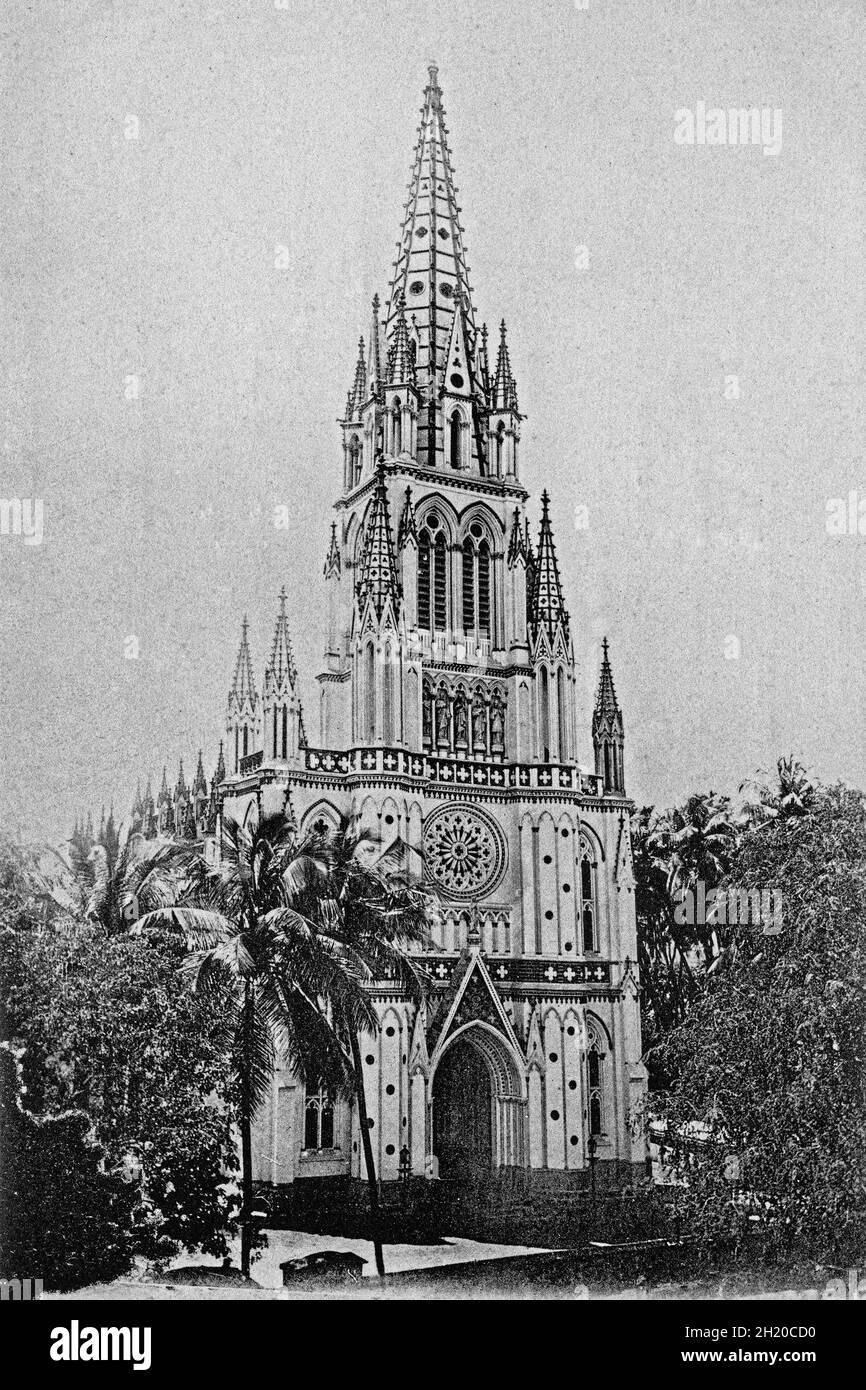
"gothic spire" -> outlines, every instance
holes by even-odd
[[[266,669],[265,678],[267,684],[273,684],[278,688],[287,682],[293,689],[297,680],[297,675],[288,624],[286,609],[287,594],[284,585],[279,596],[280,604],[269,663]]]
[[[224,744],[221,738],[219,745],[219,750],[218,761],[212,785],[220,785],[225,779],[225,775]]]
[[[388,355],[388,384],[406,384],[415,385],[415,342],[410,334],[405,311],[405,296],[402,290],[398,294],[394,327]]]
[[[611,667],[608,654],[609,646],[606,636],[602,642],[603,654],[593,722],[595,726],[596,719],[601,720],[621,715],[615,691]]]
[[[531,612],[536,631],[544,625],[551,640],[558,625],[562,623],[567,636],[568,626],[568,616],[564,603],[549,514],[549,496],[546,490],[542,493],[542,513],[537,556],[534,561]]]
[[[339,577],[341,572],[341,560],[337,534],[336,522],[332,522],[330,541],[324,565],[324,577],[329,579],[333,573]]]
[[[476,330],[460,215],[436,65],[430,65],[418,137],[386,314],[386,333],[391,342],[399,319],[401,298],[416,318],[419,338],[417,367],[420,385],[433,388],[442,369],[455,304],[463,302],[471,349],[474,353]]]
[[[368,601],[372,601],[377,618],[381,618],[388,597],[392,599],[396,616],[399,587],[396,564],[392,542],[388,503],[383,472],[379,469],[370,514],[365,531],[358,584],[359,605],[362,610]]]
[[[203,766],[202,750],[198,750],[198,758],[194,781],[192,789],[194,796],[207,793],[207,784]]]
[[[417,531],[414,510],[412,503],[411,488],[407,486],[405,494],[405,500],[398,527],[397,540],[398,550],[402,550],[409,540],[413,540],[417,546]]]
[[[508,544],[507,561],[509,568],[513,567],[520,558],[526,565],[527,559],[523,530],[520,523],[519,510],[515,507],[513,515],[513,520]]]
[[[603,642],[603,657],[595,706],[592,718],[592,736],[595,756],[596,774],[602,778],[605,791],[624,795],[624,720],[616,696],[608,653],[608,642],[606,636]]]
[[[175,791],[176,798],[186,798],[187,794],[187,789],[184,777],[182,757],[179,761],[179,773],[178,780]]]
[[[230,702],[233,698],[238,706],[242,706],[247,699],[253,706],[257,700],[248,640],[248,620],[245,615],[242,625],[242,637],[237,659],[232,687],[230,693]]]
[[[507,332],[504,318],[500,325],[500,341],[492,392],[492,404],[494,410],[510,410],[517,414],[517,399],[516,386],[511,367],[507,341]]]
[[[359,340],[358,353],[353,382],[347,398],[346,411],[346,420],[355,420],[359,418],[367,396],[365,353],[365,348],[363,336]]]

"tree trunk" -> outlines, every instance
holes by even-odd
[[[252,1242],[252,1207],[253,1203],[252,1184],[251,1106],[250,1099],[248,1046],[247,1039],[250,1000],[250,986],[247,981],[245,989],[244,1048],[242,1062],[243,1072],[241,1082],[241,1112],[240,1116],[242,1159],[241,1257],[241,1272],[249,1278]]]
[[[372,1235],[378,1277],[384,1277],[385,1273],[381,1233],[379,1197],[366,1105],[360,1051],[357,1036],[352,1031],[350,1040],[358,1103],[359,1125],[367,1175]]]

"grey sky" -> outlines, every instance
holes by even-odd
[[[124,813],[138,777],[192,768],[200,744],[212,773],[243,612],[248,611],[259,682],[285,582],[311,737],[326,605],[321,569],[341,467],[337,424],[374,291],[385,297],[428,62],[438,61],[478,312],[492,327],[505,315],[524,423],[521,476],[535,498],[548,486],[584,689],[585,761],[600,639],[606,631],[625,720],[627,788],[638,801],[668,804],[695,788],[729,788],[791,748],[822,776],[866,784],[863,634],[866,609],[866,535],[827,537],[826,499],[866,493],[864,454],[864,6],[859,4],[588,1],[479,2],[290,0],[229,3],[79,3],[7,7],[3,23],[2,458],[0,496],[44,498],[44,543],[0,535],[3,824],[30,833],[65,834],[75,812],[113,798]],[[675,145],[674,111],[696,105],[782,109],[782,150]],[[292,530],[273,529],[275,505],[293,507]],[[275,269],[276,246],[290,247],[289,269]],[[589,529],[575,529],[576,505],[589,507]],[[137,635],[140,659],[124,658],[124,640]],[[125,380],[140,378],[139,400],[125,400]],[[128,115],[139,118],[139,139],[125,139]],[[739,400],[724,398],[730,376],[739,378]],[[739,659],[725,659],[729,636],[741,643]]]

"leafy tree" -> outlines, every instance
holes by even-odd
[[[714,973],[703,976],[688,1016],[657,1048],[662,1066],[676,1079],[666,1094],[652,1096],[652,1109],[676,1139],[698,1131],[705,1140],[691,1155],[684,1198],[695,1232],[709,1245],[742,1240],[745,1229],[761,1231],[768,1253],[840,1261],[862,1258],[866,1233],[866,1124],[864,1120],[864,1010],[866,983],[866,801],[861,793],[838,787],[816,789],[800,813],[780,816],[743,836],[730,867],[730,879],[739,887],[783,892],[786,924],[779,936],[763,935],[747,924],[724,928],[723,952]],[[732,1182],[732,1155],[739,1170],[739,1185]]]
[[[4,934],[2,948],[6,1035],[23,1049],[22,1064],[29,1109],[44,1117],[73,1108],[87,1115],[112,1170],[141,1171],[148,1219],[139,1211],[137,1249],[151,1256],[169,1253],[178,1243],[217,1254],[226,1253],[225,1230],[232,1224],[226,1206],[226,1177],[238,1166],[230,1127],[230,1082],[222,1017],[212,1004],[191,994],[179,973],[184,954],[179,942],[114,936],[106,940],[100,924],[70,922],[65,930]]]
[[[136,1223],[136,1190],[117,1176],[103,1171],[104,1151],[93,1139],[89,1116],[75,1111],[39,1119],[22,1108],[20,1078],[13,1050],[0,1044],[0,1275],[5,1278],[41,1278],[49,1289],[67,1290],[125,1273],[132,1263],[133,1245],[130,1233]]]

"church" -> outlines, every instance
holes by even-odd
[[[426,1006],[417,1007],[387,980],[372,990],[381,1027],[360,1046],[373,1145],[379,1177],[459,1178],[511,1169],[543,1184],[584,1185],[590,1170],[614,1184],[644,1172],[645,1145],[630,1123],[645,1091],[638,994],[635,904],[621,714],[608,649],[580,658],[601,663],[592,717],[576,708],[576,635],[561,585],[548,494],[542,492],[538,532],[527,520],[528,493],[521,480],[521,412],[505,322],[492,336],[476,318],[437,68],[431,66],[387,301],[374,300],[339,425],[342,450],[335,449],[333,516],[323,538],[328,607],[315,738],[305,722],[290,634],[290,597],[283,589],[261,690],[256,685],[246,618],[228,703],[227,737],[210,803],[200,786],[201,822],[283,812],[300,828],[329,826],[350,810],[387,846],[396,837],[417,850],[441,901],[437,939],[423,961],[432,982]],[[278,1069],[254,1135],[255,1177],[263,1187],[364,1174],[356,1109]]]

